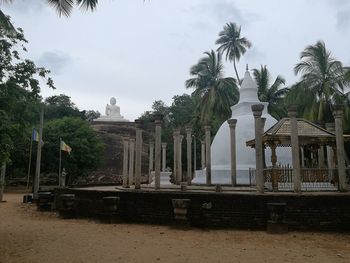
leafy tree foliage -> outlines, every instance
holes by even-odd
[[[266,66],[261,66],[261,69],[253,69],[253,76],[258,87],[258,97],[261,102],[268,102],[268,112],[277,120],[287,116],[287,111],[284,103],[284,99],[289,90],[288,88],[282,88],[281,86],[285,84],[285,80],[282,76],[277,76],[277,77],[271,86],[271,76]]]
[[[97,168],[101,161],[103,148],[103,144],[101,143],[93,129],[89,125],[88,123],[80,118],[74,117],[65,117],[61,119],[55,119],[47,122],[44,127],[44,142],[42,163],[43,171],[50,172],[58,172],[60,145],[59,146],[60,138],[73,149],[69,156],[66,152],[62,152],[62,167],[65,167],[68,174],[75,176],[85,175],[89,170]]]
[[[78,117],[83,118],[85,117],[84,112],[80,112],[79,110],[71,100],[69,96],[62,94],[58,95],[57,95],[49,97],[45,99],[45,119],[53,119],[67,117]]]
[[[49,87],[54,88],[52,80],[46,76],[49,71],[43,68],[36,67],[33,61],[26,59],[22,59],[19,54],[19,49],[26,51],[24,44],[26,41],[22,31],[19,27],[14,34],[0,29],[0,115],[2,121],[0,125],[1,136],[0,145],[0,163],[7,162],[11,160],[10,156],[16,145],[19,145],[24,136],[30,129],[37,118],[39,110],[38,110],[41,98],[38,77],[42,77],[46,78]]]
[[[233,61],[234,68],[238,82],[241,83],[237,70],[236,65],[236,61],[238,62],[243,54],[244,55],[248,48],[250,48],[252,44],[247,38],[241,36],[241,27],[234,23],[230,22],[225,25],[223,29],[219,34],[219,37],[216,42],[219,46],[218,50],[221,54],[226,53],[226,60]]]
[[[307,46],[300,56],[301,61],[294,67],[295,74],[301,74],[301,82],[294,86],[294,92],[289,95],[289,101],[293,100],[298,104],[300,104],[297,99],[299,94],[307,94],[310,96],[307,104],[305,104],[304,111],[304,116],[312,120],[315,120],[327,122],[333,121],[332,113],[333,105],[346,103],[346,97],[343,92],[346,84],[346,80],[343,67],[341,62],[332,57],[331,52],[327,50],[324,41],[319,41],[314,45]],[[294,98],[290,97],[294,94]]]
[[[197,105],[200,112],[201,123],[212,123],[213,119],[219,119],[223,122],[230,114],[230,107],[238,102],[239,96],[238,88],[235,79],[228,77],[223,77],[223,65],[220,53],[216,53],[213,49],[211,52],[204,52],[206,56],[200,59],[198,63],[191,67],[190,74],[195,77],[186,80],[185,84],[186,88],[194,88],[193,96],[197,98],[200,103]]]

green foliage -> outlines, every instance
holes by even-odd
[[[57,96],[52,96],[45,99],[45,119],[48,120],[59,118],[68,117],[76,117],[85,118],[85,116],[84,112],[80,112],[79,110],[72,101],[71,101],[69,96],[62,94],[61,94]]]
[[[101,161],[103,149],[103,145],[97,137],[95,131],[91,128],[87,122],[79,118],[69,117],[63,117],[65,118],[52,120],[46,123],[44,127],[44,145],[42,149],[42,169],[46,172],[57,172],[59,163],[59,152],[60,147],[59,142],[61,137],[63,141],[71,147],[72,151],[70,155],[66,152],[62,152],[62,165],[70,176],[82,176],[86,175],[88,171],[97,168]]]
[[[347,83],[343,67],[341,62],[332,57],[331,52],[327,50],[324,41],[319,41],[314,45],[307,46],[300,56],[301,61],[294,67],[295,74],[301,74],[301,80],[294,88],[294,92],[289,95],[288,102],[292,102],[296,104],[300,104],[303,102],[298,94],[302,93],[310,95],[308,102],[304,105],[304,110],[303,115],[312,120],[327,122],[333,122],[332,110],[334,104],[346,104],[347,99],[343,92],[344,91],[344,87]]]
[[[26,135],[36,121],[41,98],[38,77],[43,77],[47,79],[47,85],[54,89],[52,80],[46,77],[48,72],[46,69],[37,67],[31,60],[23,59],[19,56],[19,50],[26,51],[24,44],[26,42],[22,29],[17,29],[16,34],[10,33],[4,30],[0,30],[0,115],[1,119],[0,130],[0,163],[11,161],[11,155],[17,145],[24,141]]]
[[[211,52],[205,52],[205,57],[201,58],[197,64],[191,67],[190,74],[195,77],[189,79],[185,81],[186,88],[192,88],[195,90],[191,95],[197,99],[197,109],[200,113],[200,119],[202,124],[215,122],[217,119],[221,123],[230,116],[230,107],[238,102],[239,96],[239,91],[235,79],[229,77],[223,78],[223,65],[220,53],[216,53],[213,49]]]
[[[260,70],[258,69],[253,69],[253,75],[258,87],[258,97],[261,102],[268,102],[268,112],[277,120],[287,116],[287,110],[284,103],[284,99],[289,90],[288,88],[281,88],[281,86],[285,84],[285,79],[279,75],[271,86],[271,76],[266,66],[261,66]]]
[[[241,83],[237,70],[236,65],[236,61],[239,61],[242,55],[244,55],[248,48],[250,48],[252,44],[247,38],[241,36],[241,27],[234,23],[230,22],[225,25],[223,29],[219,34],[219,38],[217,39],[216,44],[219,45],[218,52],[219,50],[220,54],[226,53],[226,60],[232,61],[234,65],[234,68],[238,82]]]

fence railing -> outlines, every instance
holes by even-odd
[[[337,169],[319,168],[301,168],[301,183],[302,191],[338,191],[338,186],[339,178]],[[272,191],[293,191],[293,169],[289,166],[281,166],[274,168],[270,167],[264,169],[264,180],[266,189]],[[249,169],[249,181],[252,186],[256,185],[256,176],[255,169]],[[347,182],[350,183],[350,171],[349,166],[346,170]]]

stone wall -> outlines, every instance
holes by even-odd
[[[113,178],[114,182],[116,179],[120,184],[122,175],[123,163],[123,136],[128,136],[135,139],[135,122],[93,122],[91,125],[94,130],[96,131],[98,136],[102,141],[105,145],[105,149],[104,156],[102,164],[98,170],[92,172],[91,175],[94,177],[105,177],[104,181],[108,183],[108,178]],[[143,135],[142,167],[142,177],[146,178],[148,173],[148,157],[149,159],[148,150],[148,145],[150,134],[144,130]]]
[[[131,222],[166,224],[172,224],[174,219],[172,199],[191,199],[188,211],[189,223],[194,226],[207,227],[251,229],[266,229],[268,217],[267,203],[285,202],[287,205],[285,218],[289,225],[290,229],[350,231],[350,195],[341,193],[319,194],[271,194],[239,193],[235,194],[221,193],[162,192],[138,191],[90,191],[74,189],[58,190],[57,195],[63,192],[76,194],[77,216],[83,216],[94,217],[98,215],[102,204],[102,198],[106,196],[119,196],[120,200],[117,215],[122,221]]]

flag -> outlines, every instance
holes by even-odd
[[[32,132],[32,140],[38,142],[39,142],[39,135],[38,131],[34,128]]]
[[[60,147],[61,151],[65,151],[68,152],[69,155],[72,150],[72,148],[66,144],[63,140],[61,140],[61,144]]]

